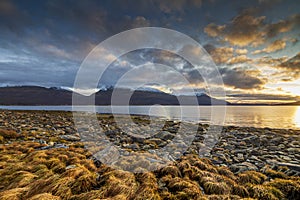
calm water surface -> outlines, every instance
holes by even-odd
[[[226,106],[226,113],[224,123],[226,125],[260,127],[300,129],[300,106]],[[206,123],[210,123],[212,116],[212,107],[215,114],[215,118],[219,116],[218,124],[222,123],[222,114],[218,115],[218,113],[222,113],[222,107],[214,106],[215,107],[205,106],[186,106],[182,108],[178,106],[165,106],[161,107],[141,106],[131,106],[130,108],[123,106],[115,106],[113,109],[114,113],[125,114],[129,112],[131,114],[139,114],[157,116],[173,119],[180,119],[190,121],[198,121]],[[72,111],[72,106],[0,106],[0,109],[19,110],[49,110]],[[112,110],[111,106],[96,106],[95,108],[96,112],[103,113],[111,113]],[[78,111],[94,111],[94,107],[81,106],[74,109]],[[199,112],[200,117],[197,117],[195,110]],[[185,114],[181,114],[183,109]]]

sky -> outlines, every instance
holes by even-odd
[[[94,49],[99,43],[116,34],[133,28],[146,27],[161,27],[178,31],[189,36],[201,44],[214,61],[222,77],[227,99],[232,102],[244,102],[248,103],[267,102],[291,102],[300,100],[300,2],[296,0],[254,0],[250,1],[236,0],[146,0],[142,1],[126,0],[89,1],[47,0],[42,1],[34,0],[21,1],[11,0],[0,0],[0,86],[31,85],[50,87],[73,87],[76,75],[81,64],[90,51]],[[171,65],[178,69],[189,69],[190,64],[180,57],[165,51],[157,51],[147,49],[135,51],[116,59],[107,72],[99,85],[112,86],[127,71],[142,63],[149,63],[154,62]],[[185,71],[196,91],[205,91],[205,86],[202,79],[193,70]],[[154,84],[151,86],[169,93],[172,90],[168,87],[163,88]],[[194,53],[190,48],[186,52]]]

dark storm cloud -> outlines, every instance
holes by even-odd
[[[231,69],[229,68],[223,68],[219,70],[222,76],[224,84],[231,87],[241,89],[260,89],[264,86],[265,82],[262,80],[252,75],[251,74],[250,72],[236,68]]]
[[[19,8],[13,1],[9,0],[1,0],[0,3],[0,28],[3,29],[8,29],[13,32],[20,33],[27,25],[31,23],[30,17],[28,12]]]

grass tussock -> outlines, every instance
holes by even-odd
[[[270,177],[273,178],[282,178],[284,179],[288,177],[287,175],[280,171],[276,171],[272,169],[269,168],[265,170],[265,174]]]
[[[16,188],[8,190],[7,190],[0,192],[0,200],[20,200],[23,195],[28,189],[29,188],[24,187],[22,188]]]
[[[227,177],[232,178],[230,179],[235,179],[235,177],[234,173],[230,171],[227,167],[218,167],[217,170],[218,173]]]
[[[257,199],[275,200],[283,199],[284,196],[282,192],[274,187],[262,185],[257,185],[249,184],[247,187],[247,188],[249,192],[251,197]]]
[[[49,193],[41,193],[43,194],[39,194],[32,197],[27,200],[60,200],[62,199],[58,196],[55,196]]]
[[[99,184],[103,186],[99,188],[102,192],[104,198],[113,197],[118,195],[122,195],[129,196],[133,195],[137,188],[137,182],[136,182],[134,174],[127,172],[119,170],[114,170],[107,173],[106,173],[99,177],[100,182]]]
[[[139,185],[136,191],[131,197],[133,199],[137,199],[141,200],[146,199],[160,200],[161,198],[158,191],[159,187],[158,185],[158,181],[156,177],[153,173],[149,172],[145,172],[147,173],[140,173],[136,174],[135,178]]]
[[[198,183],[194,181],[187,179],[183,179],[176,177],[171,179],[170,179],[167,186],[170,192],[174,194],[175,196],[175,198],[184,199],[195,199],[201,196],[202,192],[201,191]]]
[[[16,139],[20,137],[20,136],[15,130],[5,129],[0,129],[0,136],[2,137],[2,141],[5,139]]]
[[[299,180],[290,180],[280,179],[276,179],[270,182],[266,183],[267,186],[270,186],[276,188],[282,192],[286,198],[291,199],[300,199],[300,178],[297,179]]]
[[[238,175],[238,182],[242,184],[250,183],[255,184],[260,184],[264,182],[267,178],[267,176],[259,172],[253,171],[247,171],[243,172],[239,174]]]
[[[244,198],[251,196],[250,195],[246,187],[241,185],[235,184],[232,186],[232,191],[231,189],[232,194],[237,195],[241,197],[245,197]]]
[[[167,166],[161,169],[160,172],[160,176],[162,176],[171,175],[173,178],[178,177],[182,177],[181,171],[179,170],[177,166],[172,165],[168,165],[170,166]]]
[[[206,194],[229,194],[230,192],[230,187],[224,182],[217,182],[207,181],[209,182],[205,182],[203,185],[204,190]]]

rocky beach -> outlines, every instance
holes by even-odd
[[[218,127],[221,131],[213,144],[207,142],[210,128],[207,124],[196,124],[171,120],[157,119],[157,124],[149,121],[149,117],[135,115],[130,117],[137,126],[131,126],[124,122],[120,128],[112,115],[106,114],[97,115],[99,126],[107,139],[118,148],[122,150],[120,154],[128,159],[113,162],[112,167],[100,161],[97,156],[97,152],[104,152],[101,146],[93,144],[84,136],[92,133],[90,129],[79,133],[74,123],[72,112],[48,111],[16,111],[0,110],[0,199],[127,199],[275,199],[300,199],[300,130],[224,126]],[[172,156],[168,157],[169,165],[159,166],[155,164],[156,155],[160,155],[159,150],[164,147],[171,152]],[[92,130],[93,139],[98,139],[97,130]],[[147,154],[146,159],[138,157],[138,152]],[[179,142],[174,145],[168,145],[175,139]],[[139,134],[144,134],[145,138],[133,137]],[[185,151],[180,150],[176,147],[182,147]],[[135,171],[134,165],[140,171]]]

